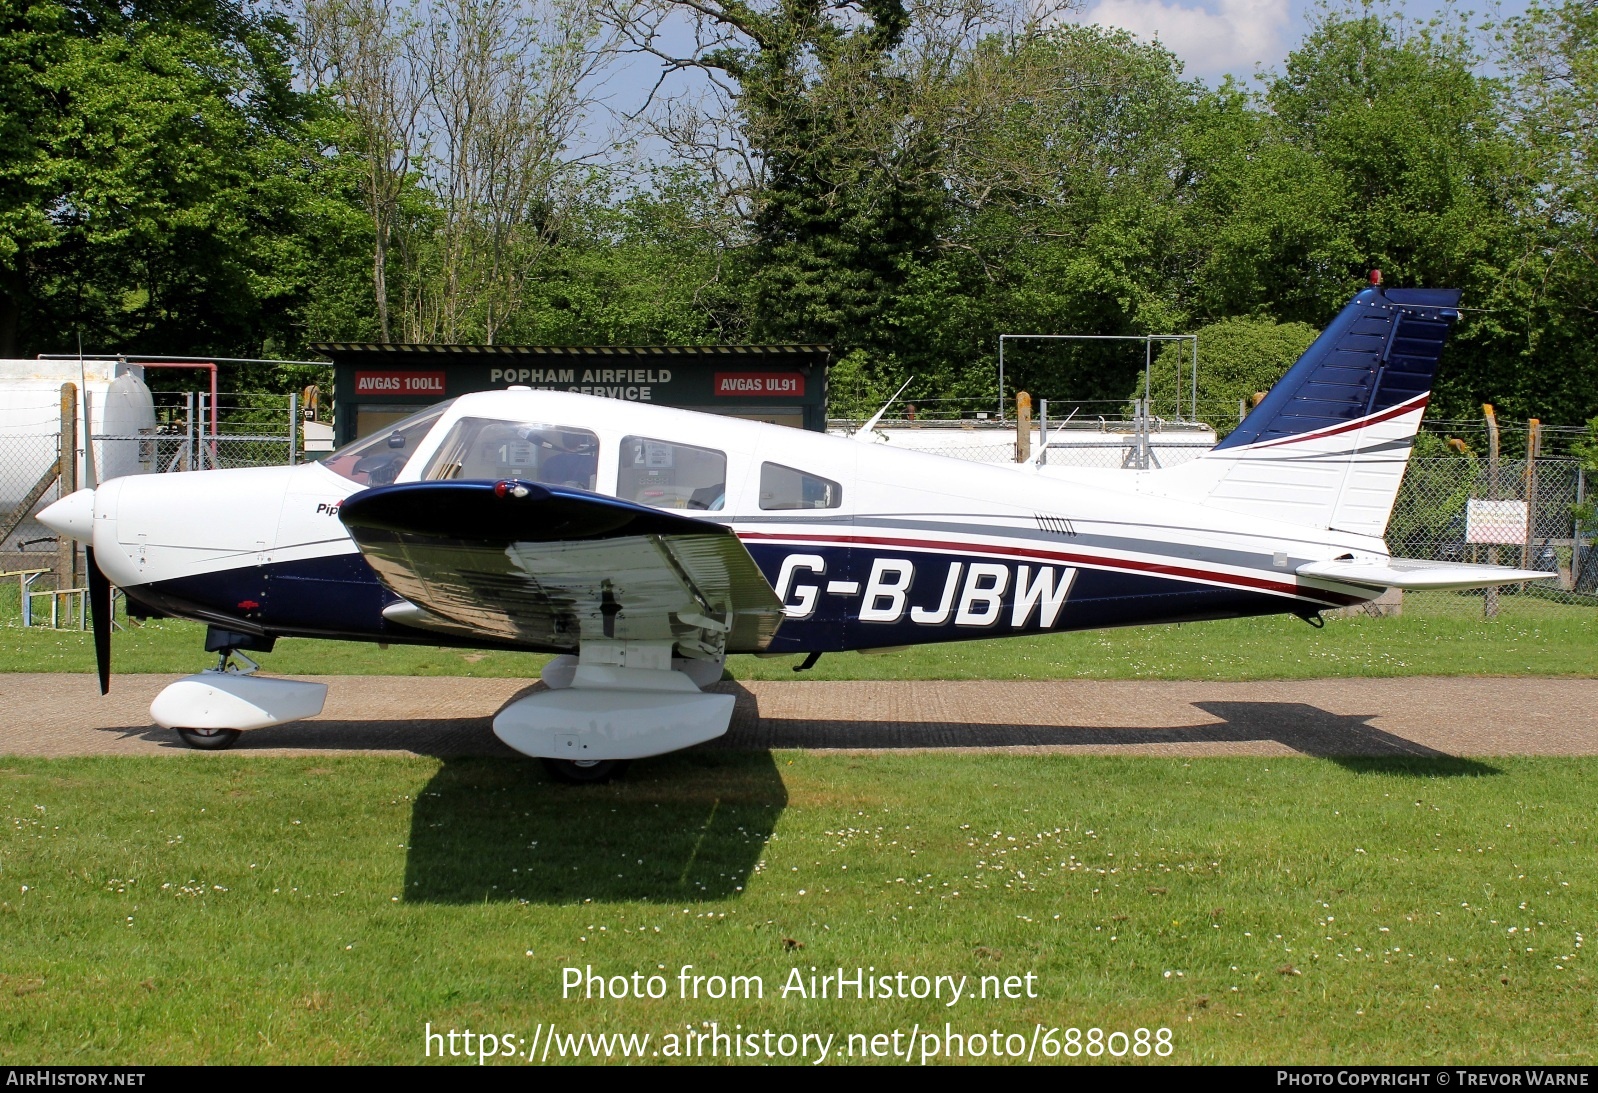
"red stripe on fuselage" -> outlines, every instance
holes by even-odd
[[[1096,557],[1065,552],[1033,550],[1009,546],[852,535],[792,535],[752,532],[736,532],[741,540],[786,541],[884,546],[913,549],[938,550],[964,554],[994,554],[1025,559],[1054,561],[1100,568],[1128,570],[1257,589],[1303,598],[1318,598],[1339,606],[1364,602],[1361,598],[1264,578],[1202,570],[1166,563]]]

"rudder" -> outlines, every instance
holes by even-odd
[[[1379,537],[1384,533],[1429,395],[1444,344],[1458,315],[1459,289],[1384,289],[1374,286],[1358,293],[1235,431],[1203,457],[1170,472],[1171,482],[1205,505],[1320,528]]]

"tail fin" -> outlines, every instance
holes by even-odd
[[[1384,533],[1429,395],[1443,346],[1458,315],[1458,289],[1384,289],[1373,287],[1359,292],[1238,428],[1204,457],[1172,470],[1172,484],[1209,506],[1321,528],[1379,537]]]

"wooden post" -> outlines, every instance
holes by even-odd
[[[1017,463],[1027,463],[1031,453],[1030,439],[1032,415],[1032,401],[1029,393],[1021,390],[1016,397],[1016,437],[1015,450]]]
[[[64,498],[77,491],[77,387],[69,382],[62,384],[60,391],[60,427],[58,461],[59,471],[59,496]],[[56,571],[57,589],[76,588],[76,571],[77,543],[68,536],[61,536],[58,545]]]
[[[1489,465],[1488,500],[1497,500],[1499,493],[1498,484],[1499,464],[1499,432],[1493,404],[1483,404],[1483,410],[1489,432]],[[1493,586],[1485,589],[1484,602],[1484,618],[1497,618],[1499,605],[1498,588]],[[1488,564],[1498,564],[1498,548],[1495,543],[1488,546]]]

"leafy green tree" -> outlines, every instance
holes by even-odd
[[[220,0],[154,0],[125,4],[5,0],[0,22],[8,30],[0,56],[0,131],[24,134],[0,174],[0,333],[10,332],[3,354],[74,349],[77,330],[88,347],[181,354],[258,355],[267,343],[292,351],[304,338],[303,309],[331,255],[322,246],[328,206],[320,186],[328,162],[307,131],[317,104],[296,91],[286,49],[291,29],[281,17],[246,10]]]
[[[1598,149],[1598,8],[1578,0],[1532,3],[1525,15],[1508,21],[1504,28],[1506,70],[1512,91],[1510,125],[1525,158],[1524,171],[1534,183],[1522,193],[1518,212],[1527,236],[1516,275],[1504,283],[1497,311],[1483,316],[1503,350],[1481,395],[1517,416],[1534,416],[1564,424],[1579,424],[1598,409],[1598,352],[1595,348],[1593,316],[1598,313],[1598,183],[1592,168]]]
[[[672,69],[700,68],[720,95],[720,110],[699,111],[677,103],[658,128],[680,153],[727,179],[725,189],[747,220],[751,240],[748,270],[753,335],[764,339],[869,346],[879,339],[882,306],[904,282],[915,262],[933,258],[950,210],[944,165],[953,145],[970,136],[986,117],[978,104],[957,94],[958,78],[989,34],[1012,25],[1024,41],[1050,12],[1026,12],[1008,0],[840,0],[662,0],[643,6],[659,20],[634,36]],[[669,47],[660,30],[678,17],[692,19],[699,48],[687,56]]]
[[[1561,323],[1585,324],[1547,292],[1549,233],[1536,225],[1545,175],[1513,128],[1506,86],[1484,75],[1464,33],[1446,26],[1403,28],[1359,10],[1329,15],[1307,35],[1258,101],[1225,86],[1205,97],[1184,140],[1190,154],[1193,309],[1203,316],[1258,314],[1322,325],[1360,288],[1369,269],[1380,268],[1388,285],[1452,286],[1464,289],[1467,310],[1453,337],[1433,398],[1433,412],[1448,417],[1474,416],[1490,400],[1515,416],[1563,417],[1559,408],[1598,407],[1598,390],[1586,369],[1573,367]]]
[[[586,187],[587,201],[567,211],[538,277],[530,283],[521,313],[506,329],[504,340],[525,344],[696,344],[747,341],[748,292],[740,261],[742,252],[727,245],[724,231],[737,229],[721,220],[718,205],[702,180],[683,170],[663,170],[642,190],[617,194],[598,176]]]
[[[1252,409],[1255,395],[1270,390],[1320,333],[1314,327],[1298,322],[1279,323],[1265,318],[1231,317],[1198,328],[1198,402],[1200,418],[1214,425],[1223,437],[1240,423],[1239,408]],[[1186,406],[1191,398],[1192,365],[1191,350],[1186,343],[1167,344],[1155,358],[1150,377],[1152,413],[1170,415],[1179,404]],[[1140,382],[1130,397],[1141,398],[1145,392]]]
[[[886,306],[873,353],[880,366],[918,377],[913,394],[993,399],[998,337],[1002,333],[1142,334],[1177,330],[1183,322],[1179,140],[1197,92],[1171,52],[1118,31],[1091,26],[1067,26],[1015,42],[989,40],[951,80],[954,97],[971,104],[971,123],[951,141],[945,162],[949,209],[934,254],[906,258],[901,284]],[[1018,342],[1006,351],[1007,395],[1023,388],[1040,397],[1102,404],[1094,412],[1119,412],[1124,394],[1143,365],[1141,350],[1095,344]]]

